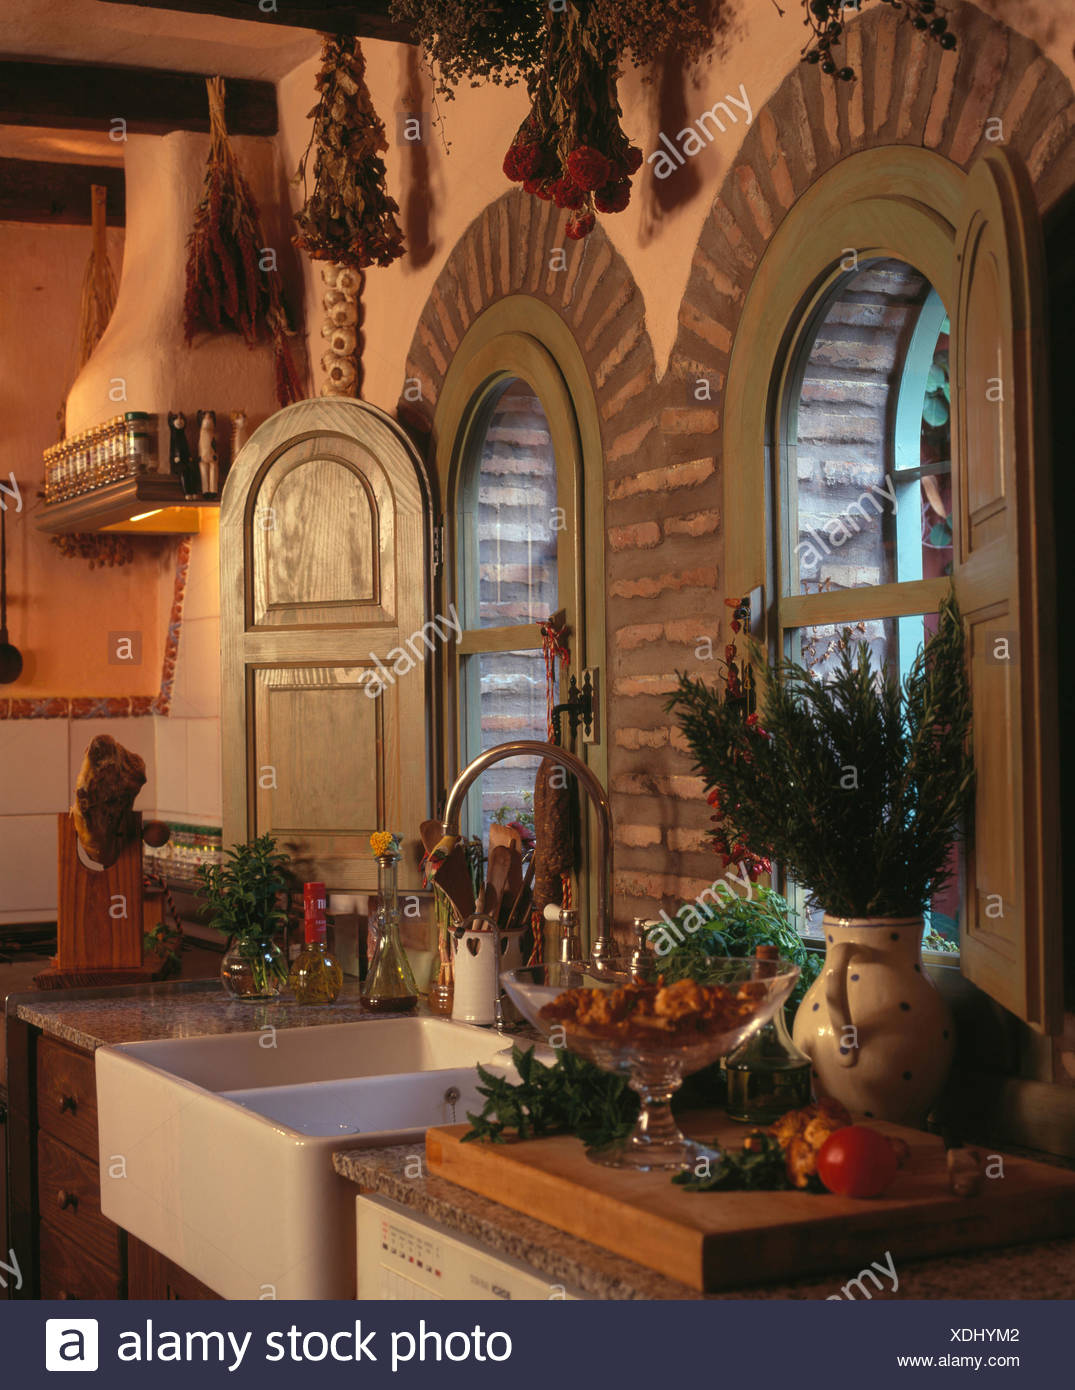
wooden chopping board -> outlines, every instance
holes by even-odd
[[[867,1200],[792,1191],[691,1193],[673,1184],[669,1173],[639,1173],[593,1165],[578,1138],[560,1136],[496,1145],[484,1142],[460,1143],[470,1125],[430,1128],[425,1142],[430,1172],[706,1293],[834,1269],[846,1280],[889,1252],[896,1261],[1058,1237],[1075,1232],[1075,1173],[1004,1154],[1003,1176],[985,1180],[980,1196],[960,1199],[949,1191],[944,1147],[940,1138],[900,1126],[878,1123],[874,1127],[906,1140],[911,1157],[883,1197]],[[747,1130],[717,1111],[686,1116],[683,1129],[692,1136],[740,1148]]]

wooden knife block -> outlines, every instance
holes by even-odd
[[[72,816],[69,812],[58,815],[58,897],[57,954],[51,966],[34,979],[39,988],[58,988],[143,982],[152,978],[152,972],[143,965],[143,889],[141,813],[133,813],[133,833],[114,864],[107,868],[88,867],[79,856],[79,844]]]

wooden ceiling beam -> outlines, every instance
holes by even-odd
[[[392,19],[389,13],[389,0],[291,0],[281,0],[263,7],[259,0],[106,0],[106,3],[134,4],[142,8],[212,15],[218,18],[237,19],[410,44],[416,42],[409,25]]]
[[[0,60],[0,124],[112,132],[121,118],[128,133],[165,134],[175,130],[209,131],[208,106],[204,75],[155,69],[54,63],[25,60]],[[278,127],[275,85],[267,81],[226,78],[225,108],[229,133],[236,135],[274,135]]]
[[[123,226],[125,222],[125,181],[123,169],[119,167],[4,158],[0,158],[0,221],[24,222],[48,225],[89,225],[91,221],[91,184],[99,184],[107,187],[106,217],[108,226]]]

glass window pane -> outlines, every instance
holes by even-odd
[[[941,577],[952,574],[951,410],[949,374],[949,322],[942,302],[932,291],[921,313],[907,354],[896,415],[896,474],[894,480],[897,498],[898,578],[904,580]]]
[[[486,749],[517,739],[547,740],[545,668],[541,650],[477,653],[464,659],[465,722],[468,760]],[[499,814],[504,821],[516,820],[531,813],[534,779],[539,760],[535,758],[513,758],[497,764],[483,773],[471,794],[468,810],[471,833],[476,833],[479,822],[483,839],[487,842],[490,822]]]
[[[923,575],[900,573],[898,536],[900,511],[917,534],[917,497],[902,508],[893,475],[896,470],[895,423],[905,365],[931,286],[925,277],[903,261],[879,258],[844,276],[831,294],[804,350],[801,385],[793,405],[785,481],[785,536],[784,592],[801,594],[879,584]],[[923,389],[930,371],[935,335],[922,367]],[[916,439],[922,428],[924,388],[915,421]],[[932,393],[928,412],[933,420],[941,413]],[[917,478],[901,486],[918,491]]]
[[[548,422],[540,402],[526,381],[512,380],[487,409],[486,425],[461,492],[463,622],[468,629],[541,622],[558,608],[557,556],[558,522],[556,465]]]

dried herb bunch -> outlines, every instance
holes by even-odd
[[[547,0],[476,0],[472,5],[455,0],[391,0],[390,13],[394,19],[410,23],[436,76],[438,90],[448,99],[454,99],[454,88],[466,82],[473,88],[488,83],[509,86],[528,79],[541,63],[544,45],[544,27],[548,13]]]
[[[266,246],[257,203],[240,168],[227,134],[224,110],[224,82],[218,77],[207,79],[211,143],[202,192],[188,241],[184,326],[188,345],[199,331],[240,333],[250,348],[265,340],[272,342],[277,398],[282,406],[302,398],[304,393],[287,339],[292,334],[283,303],[277,269],[261,266]]]
[[[825,910],[837,916],[917,916],[949,875],[951,846],[969,809],[973,772],[969,743],[971,715],[961,622],[953,596],[939,605],[938,628],[920,652],[902,684],[894,673],[875,669],[868,643],[845,643],[835,668],[823,681],[792,661],[765,668],[762,711],[746,720],[708,684],[684,674],[671,701],[718,813],[718,834],[739,836],[754,852],[779,861]]]
[[[861,0],[802,0],[805,12],[804,23],[811,29],[810,37],[803,52],[803,61],[819,65],[823,73],[843,81],[852,81],[856,75],[853,68],[840,62],[832,52],[844,36],[844,9],[859,10]],[[903,14],[916,30],[938,42],[943,49],[950,50],[956,48],[957,38],[948,30],[948,21],[934,0],[880,0]]]
[[[294,240],[311,257],[362,270],[374,264],[386,266],[404,253],[403,235],[397,221],[398,205],[387,193],[385,164],[380,156],[387,148],[384,124],[375,111],[366,81],[364,56],[358,39],[350,36],[325,37],[317,85],[321,99],[310,114],[314,119],[311,141],[300,162],[297,178],[304,181],[311,149],[315,150],[314,188],[296,218],[299,230]]]

